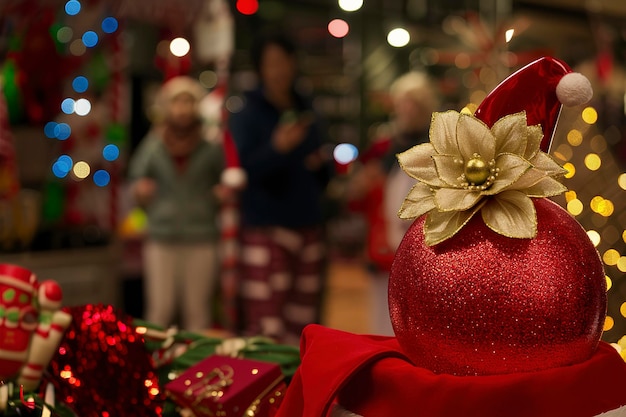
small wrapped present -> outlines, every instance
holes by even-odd
[[[284,394],[286,387],[283,374],[279,365],[274,363],[216,355],[212,355],[190,367],[175,379],[165,385],[165,390],[168,396],[179,406],[190,409],[198,417],[272,417],[276,412]]]

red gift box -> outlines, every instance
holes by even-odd
[[[166,393],[177,405],[191,409],[197,417],[272,417],[276,412],[284,394],[286,387],[283,374],[278,364],[253,360],[236,358],[218,355],[212,355],[192,366],[179,376],[165,385]]]

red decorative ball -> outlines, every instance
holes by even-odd
[[[601,337],[607,306],[605,273],[597,251],[578,222],[557,204],[547,199],[535,199],[539,233],[535,239],[514,239],[497,234],[487,227],[478,213],[453,237],[433,247],[425,246],[423,231],[425,216],[416,220],[406,234],[397,251],[390,275],[389,293],[390,315],[396,335],[404,351],[416,365],[440,373],[459,375],[484,375],[534,371],[577,363],[588,359],[595,350]]]

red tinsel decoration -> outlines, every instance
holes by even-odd
[[[55,386],[57,401],[63,403],[81,417],[125,416],[142,417],[160,416],[163,408],[164,394],[158,384],[158,379],[149,352],[145,349],[143,337],[135,332],[131,317],[110,306],[96,305],[87,305],[65,309],[73,319],[55,356],[51,361],[46,379]]]

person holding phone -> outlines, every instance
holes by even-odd
[[[325,252],[324,219],[322,205],[326,186],[333,175],[333,163],[322,151],[325,138],[320,117],[313,110],[310,100],[295,89],[297,74],[296,46],[285,36],[280,34],[260,38],[252,49],[252,60],[259,78],[259,84],[256,89],[245,93],[245,104],[242,110],[229,115],[229,127],[238,150],[242,168],[247,172],[248,184],[241,194],[240,206],[242,218],[241,241],[241,281],[240,286],[243,316],[243,334],[268,336],[285,343],[299,343],[300,333],[306,324],[319,322],[325,271]]]

